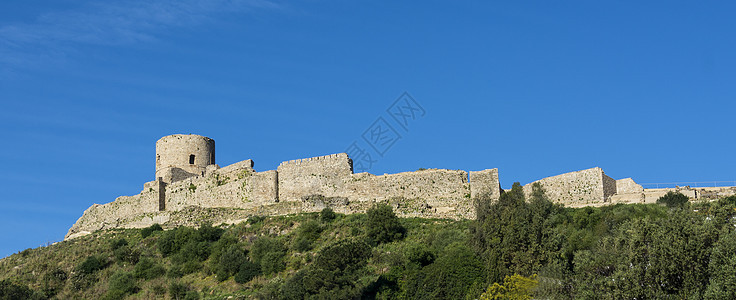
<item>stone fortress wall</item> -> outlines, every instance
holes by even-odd
[[[568,173],[542,179],[524,186],[524,192],[528,199],[532,192],[532,185],[537,182],[544,188],[547,197],[551,200],[557,203],[562,203],[568,206],[574,207],[594,205],[601,205],[609,201],[612,196],[616,193],[616,181],[605,174],[602,169],[597,167],[590,169]]]
[[[103,205],[95,204],[87,210],[68,232],[67,239],[97,230],[124,227],[142,227],[157,223],[165,223],[173,212],[181,211],[190,207],[239,209],[254,213],[283,214],[316,211],[328,206],[341,213],[363,212],[375,202],[384,202],[392,205],[398,215],[459,219],[474,217],[474,199],[484,194],[491,199],[498,199],[500,192],[497,169],[470,172],[455,170],[434,169],[377,176],[369,173],[354,174],[351,159],[344,153],[287,161],[280,164],[276,170],[257,172],[252,160],[246,160],[221,168],[214,162],[214,141],[205,137],[194,135],[172,135],[160,139],[156,144],[156,180],[144,184],[144,188],[138,195],[118,197],[115,201]]]
[[[138,228],[175,221],[182,213],[189,214],[195,209],[210,209],[229,208],[232,215],[279,215],[303,212],[316,212],[328,206],[340,213],[363,212],[375,202],[389,203],[399,216],[463,219],[475,217],[474,205],[476,200],[496,201],[501,193],[497,169],[467,172],[462,170],[432,169],[393,174],[375,175],[368,173],[353,173],[352,160],[344,153],[281,162],[277,169],[259,172],[255,170],[253,161],[249,159],[221,168],[215,164],[214,140],[199,135],[169,135],[156,142],[156,180],[144,184],[142,192],[133,196],[122,196],[109,203],[92,205],[69,230],[65,238],[69,239],[98,230],[116,228]],[[644,189],[630,178],[615,180],[605,174],[600,167],[538,179],[550,201],[573,207],[608,205],[618,203],[652,203],[670,190],[677,190],[695,199],[708,199],[736,194],[736,188],[710,188]],[[523,187],[527,197],[532,193],[532,182]]]

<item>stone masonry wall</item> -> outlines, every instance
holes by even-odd
[[[383,202],[401,198],[407,206],[416,206],[415,209],[424,208],[452,217],[465,216],[470,216],[472,208],[470,185],[467,180],[467,172],[460,170],[433,169],[413,172],[408,172],[378,176],[367,173],[356,174],[348,178],[345,183],[346,189],[341,195],[353,201],[368,202]]]
[[[610,202],[611,197],[617,193],[616,180],[608,176],[601,170],[602,181],[603,189],[603,198],[605,202]]]
[[[345,186],[345,180],[351,176],[352,172],[352,162],[345,153],[340,153],[331,155],[295,160],[283,162],[277,167],[278,179],[278,199],[281,201],[300,201],[303,196],[312,195],[321,195],[329,197],[338,196],[344,196]]]
[[[398,215],[407,216],[449,218],[474,218],[474,204],[472,198],[488,193],[492,199],[498,199],[500,192],[497,169],[471,172],[470,182],[468,171],[435,169],[376,176],[368,173],[352,174],[352,160],[344,153],[283,162],[276,170],[257,172],[253,169],[253,160],[246,160],[221,168],[216,165],[208,165],[203,175],[197,174],[169,183],[154,181],[144,184],[144,189],[139,195],[120,197],[109,204],[91,206],[70,230],[67,236],[74,236],[84,232],[117,227],[143,227],[158,221],[165,221],[174,212],[183,211],[191,207],[210,208],[231,208],[273,214],[282,214],[317,211],[329,205],[336,211],[346,213],[363,212],[376,202],[383,202],[392,205]],[[161,197],[163,206],[158,202]]]
[[[137,195],[118,197],[115,201],[102,205],[98,204],[94,204],[86,210],[74,225],[70,228],[66,237],[83,232],[90,232],[98,230],[122,227],[126,220],[133,217],[158,211],[158,192],[149,184],[148,188]]]
[[[539,182],[545,189],[547,197],[552,201],[558,203],[562,203],[568,206],[575,207],[591,205],[601,205],[605,203],[607,199],[615,193],[615,181],[604,174],[602,169],[597,167],[590,169],[558,175],[542,179],[534,182]],[[532,183],[524,185],[524,192],[527,197],[531,196],[532,188]]]
[[[277,176],[275,171],[256,172],[248,168],[224,168],[202,176],[194,177],[168,185],[166,189],[166,210],[180,210],[187,206],[247,208],[255,206],[272,204],[277,201],[276,182]]]
[[[255,172],[252,168],[253,164],[249,159],[220,169],[214,168],[203,176],[194,176],[177,182],[165,184],[165,211],[178,211],[190,206],[196,206],[206,208],[222,207],[237,208],[253,208],[259,206],[274,204],[277,200],[277,176],[276,171]],[[158,180],[144,184],[144,189],[140,194],[133,196],[123,196],[110,203],[102,205],[96,204],[88,209],[69,231],[68,236],[80,232],[89,232],[102,229],[119,227],[123,224],[137,224],[142,226],[149,223],[138,221],[146,214],[156,214],[159,210],[159,197]]]
[[[469,172],[469,179],[471,191],[471,198],[476,199],[483,195],[488,195],[491,199],[496,200],[500,197],[500,187],[498,173],[498,168],[479,171],[473,171]]]
[[[619,194],[643,193],[644,190],[642,186],[638,184],[631,178],[625,178],[616,181],[616,193]]]

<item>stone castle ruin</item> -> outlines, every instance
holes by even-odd
[[[144,184],[142,192],[133,196],[121,196],[111,203],[91,205],[69,230],[66,239],[84,235],[97,230],[116,228],[141,228],[157,223],[170,225],[197,223],[204,220],[234,223],[253,215],[280,215],[304,212],[317,212],[328,206],[339,213],[363,212],[375,202],[389,203],[399,216],[461,219],[474,217],[474,203],[477,199],[496,200],[501,195],[497,168],[475,171],[435,169],[380,175],[353,172],[352,160],[344,153],[282,162],[275,170],[257,172],[251,159],[220,168],[215,162],[215,141],[204,136],[175,134],[161,138],[156,143],[156,161],[155,180]],[[629,178],[617,180],[608,177],[600,167],[539,179],[551,201],[574,207],[618,203],[647,203],[655,201],[669,189],[646,190]],[[734,193],[733,188],[723,191],[709,191],[685,190],[685,194],[693,198]],[[531,194],[531,183],[523,187],[526,194]]]

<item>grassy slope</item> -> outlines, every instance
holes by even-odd
[[[171,259],[162,257],[156,242],[161,236],[160,232],[143,239],[138,229],[120,229],[101,232],[41,248],[29,249],[0,260],[0,280],[8,279],[15,283],[28,286],[35,291],[43,291],[46,274],[59,270],[65,271],[69,278],[63,282],[56,296],[61,299],[74,298],[97,299],[107,293],[109,278],[116,272],[133,270],[133,264],[116,261],[110,245],[113,240],[125,238],[131,247],[139,250],[142,257],[151,257],[163,264],[168,271],[171,267]],[[322,223],[323,230],[312,250],[301,253],[295,250],[293,246],[298,226],[308,220],[319,220],[319,213],[298,214],[300,215],[268,217],[258,222],[249,222],[227,227],[225,232],[235,236],[247,246],[259,236],[273,236],[282,241],[289,249],[285,257],[286,269],[278,273],[257,277],[246,284],[238,284],[231,278],[222,282],[217,281],[208,261],[204,261],[202,271],[178,278],[165,275],[158,278],[148,280],[136,279],[137,291],[127,299],[153,299],[168,298],[168,287],[174,282],[184,283],[191,290],[197,291],[204,299],[221,299],[230,296],[254,297],[264,290],[277,286],[295,272],[309,265],[321,248],[337,240],[349,237],[362,237],[365,214],[339,215],[332,222]],[[399,241],[380,245],[372,249],[373,253],[367,268],[369,274],[361,280],[373,280],[390,269],[392,260],[400,259],[408,245],[424,244],[440,250],[452,241],[467,241],[469,221],[458,221],[412,218],[400,219],[407,232],[406,237]],[[97,272],[87,288],[77,288],[73,276],[76,267],[91,255],[98,255],[107,259],[110,263],[107,267]]]

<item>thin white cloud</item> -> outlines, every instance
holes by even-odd
[[[179,27],[194,26],[211,20],[222,14],[239,13],[261,8],[278,8],[277,4],[264,0],[161,0],[157,1],[145,0],[132,0],[134,1],[97,2],[88,4],[76,10],[54,12],[41,15],[32,23],[0,25],[0,64],[17,67],[25,65],[34,65],[40,62],[46,62],[50,59],[62,59],[78,45],[92,45],[115,46],[154,40],[165,34],[167,30]]]

